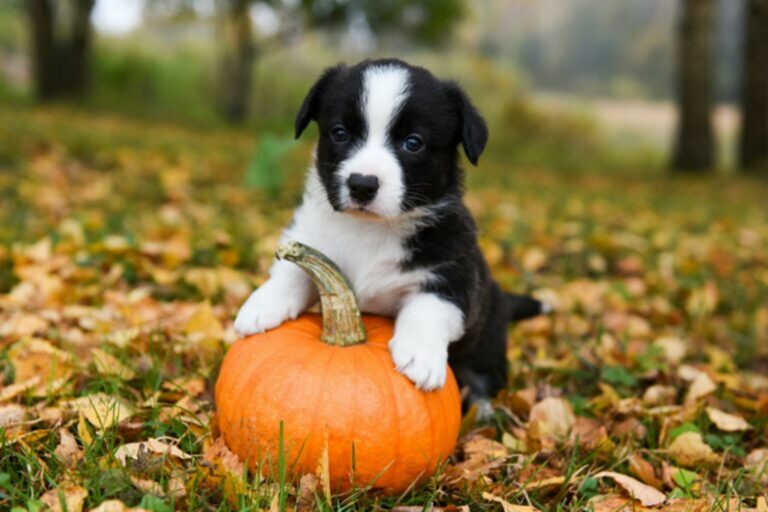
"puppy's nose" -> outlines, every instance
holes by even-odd
[[[377,177],[372,175],[363,175],[359,173],[354,173],[349,176],[347,182],[351,197],[360,203],[364,204],[370,202],[375,196],[379,188],[379,181]]]

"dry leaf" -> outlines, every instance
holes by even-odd
[[[10,405],[0,406],[0,431],[3,431],[6,438],[10,439],[22,433],[26,430],[23,424],[25,416],[25,408],[17,404],[8,404]]]
[[[225,333],[222,324],[215,315],[209,301],[203,301],[197,308],[187,322],[184,328],[185,332],[192,338],[208,340],[215,339],[221,339]]]
[[[535,431],[534,437],[539,439],[548,437],[559,438],[565,438],[575,423],[575,416],[572,408],[569,402],[561,398],[549,397],[533,405],[531,409],[529,419],[529,436]]]
[[[511,504],[502,498],[487,492],[483,492],[482,497],[486,500],[491,501],[497,503],[501,505],[504,512],[535,512],[539,510],[534,507],[528,506],[524,506]]]
[[[54,452],[57,457],[62,461],[65,466],[71,469],[75,467],[79,461],[83,458],[84,454],[78,445],[74,435],[71,434],[68,429],[62,428],[59,431],[60,437],[60,441]]]
[[[332,497],[330,483],[329,463],[328,440],[328,434],[326,430],[325,436],[325,440],[315,473],[319,477],[324,496],[329,506],[330,506]]]
[[[114,452],[114,457],[125,467],[127,459],[138,459],[141,452],[167,456],[172,456],[182,460],[190,459],[192,456],[184,452],[174,445],[169,444],[160,439],[151,438],[145,441],[126,444],[122,445]]]
[[[90,512],[149,512],[148,509],[141,508],[135,507],[128,507],[122,502],[118,500],[108,500],[103,502],[98,506],[90,510]]]
[[[81,512],[86,498],[89,492],[84,487],[73,485],[62,485],[47,492],[40,498],[44,505],[52,512]]]
[[[640,502],[642,505],[650,507],[660,505],[666,501],[666,496],[658,490],[631,477],[613,472],[604,471],[595,475],[595,478],[610,478],[620,486],[634,499]]]
[[[245,466],[238,456],[227,447],[223,437],[218,437],[215,441],[206,447],[203,452],[203,460],[213,468],[213,475],[217,478],[213,485],[215,487],[222,485],[225,498],[232,503],[237,503],[238,498],[246,492],[248,486],[247,477]]]
[[[122,363],[116,358],[110,354],[98,348],[93,348],[91,352],[94,364],[98,373],[102,375],[114,376],[124,380],[132,380],[136,375],[134,371]]]
[[[101,393],[97,393],[78,398],[70,403],[76,410],[80,411],[89,422],[100,431],[110,428],[133,415],[133,409],[130,405],[115,397]]]
[[[685,432],[677,437],[669,446],[668,451],[673,458],[682,466],[694,468],[703,464],[710,465],[720,463],[720,457],[714,452],[710,446],[705,443],[701,434],[697,432]]]
[[[727,413],[715,408],[707,407],[706,411],[709,418],[712,422],[719,430],[729,432],[734,432],[750,430],[752,427],[743,417]]]
[[[631,455],[628,461],[629,470],[642,481],[646,484],[654,488],[658,489],[662,488],[663,483],[660,481],[652,464],[643,458],[641,454],[636,452]]]
[[[699,399],[707,396],[714,392],[718,387],[706,372],[699,372],[696,376],[690,386],[687,394],[685,398],[685,405],[694,405]]]

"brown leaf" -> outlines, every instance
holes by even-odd
[[[634,499],[639,501],[642,505],[651,507],[660,505],[666,501],[666,496],[655,488],[645,484],[628,476],[613,472],[604,471],[595,475],[595,478],[610,478],[625,490]]]
[[[671,456],[682,466],[694,468],[703,464],[710,465],[716,464],[720,462],[720,457],[714,452],[710,446],[705,443],[701,434],[697,432],[685,432],[677,437],[670,445],[668,449]]]
[[[210,465],[214,476],[216,480],[211,487],[217,487],[222,484],[225,498],[232,503],[237,503],[238,497],[246,493],[248,484],[245,466],[238,456],[231,451],[226,444],[223,437],[218,437],[214,442],[204,448],[203,455],[203,461]]]
[[[6,438],[11,439],[27,430],[24,424],[25,414],[25,409],[23,406],[16,404],[8,404],[10,405],[0,406],[0,430],[3,430]]]
[[[48,491],[40,499],[51,512],[81,512],[86,498],[89,492],[81,486],[73,485],[62,485]]]
[[[328,433],[326,431],[324,444],[322,450],[315,473],[319,477],[324,496],[330,507],[332,498],[330,483],[329,462]]]
[[[531,409],[529,419],[529,435],[537,439],[548,438],[553,438],[557,439],[566,437],[573,426],[575,422],[575,416],[572,408],[569,402],[562,398],[548,397],[534,405]]]
[[[126,444],[122,445],[115,451],[114,456],[124,467],[128,459],[138,459],[141,452],[150,453],[163,456],[171,456],[183,460],[190,459],[192,456],[184,452],[174,445],[169,444],[159,439],[152,438],[145,441]]]
[[[502,498],[487,492],[483,492],[482,496],[485,500],[490,501],[497,503],[501,505],[504,512],[535,512],[539,510],[534,507],[528,506],[524,506],[511,504],[507,501]]]
[[[633,453],[628,460],[629,470],[642,481],[646,484],[657,489],[661,489],[664,483],[657,477],[655,469],[651,463],[644,459],[640,453]]]
[[[84,456],[83,452],[78,445],[74,435],[71,434],[68,429],[62,428],[59,431],[60,437],[60,441],[54,452],[57,457],[63,462],[65,466],[71,469],[74,468],[77,464]]]
[[[711,407],[707,407],[706,411],[709,418],[719,430],[729,432],[734,432],[750,430],[752,427],[743,417],[727,413],[718,409]]]
[[[112,355],[98,348],[93,348],[91,351],[94,365],[98,373],[102,375],[113,376],[125,380],[132,380],[137,374],[130,368],[125,365]]]
[[[685,405],[694,405],[699,399],[707,396],[714,392],[718,387],[706,372],[699,372],[696,376],[690,386],[684,401]]]
[[[91,512],[149,512],[148,509],[141,508],[137,507],[129,507],[119,500],[108,500],[103,502],[95,508],[91,509]]]

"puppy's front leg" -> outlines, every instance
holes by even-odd
[[[390,351],[397,370],[414,382],[418,388],[427,391],[441,388],[445,383],[448,354],[448,345],[461,337],[464,331],[463,314],[457,306],[433,293],[417,293],[407,298],[396,319],[394,335],[389,344]]]
[[[307,274],[297,266],[286,261],[276,261],[271,267],[269,280],[252,293],[240,310],[235,320],[234,327],[236,332],[241,335],[246,335],[265,331],[276,327],[290,319],[294,319],[317,300],[317,291]]]

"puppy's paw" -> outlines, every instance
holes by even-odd
[[[403,333],[395,335],[389,342],[390,352],[397,370],[411,380],[420,390],[429,391],[441,388],[445,384],[447,368],[447,342],[429,341],[427,337],[417,336],[410,336]]]
[[[290,319],[295,319],[301,311],[299,306],[288,298],[276,296],[263,286],[251,294],[239,311],[234,322],[234,328],[237,333],[242,336],[266,331],[275,328]]]

